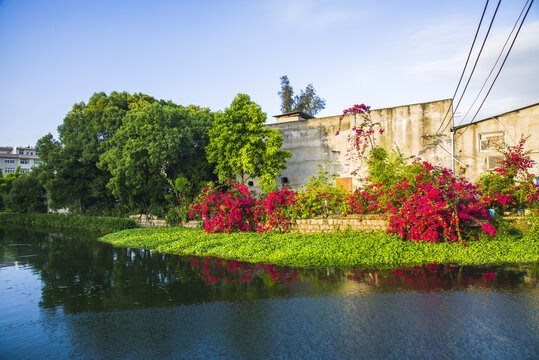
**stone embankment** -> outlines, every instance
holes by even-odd
[[[361,216],[357,216],[347,217],[337,216],[325,218],[299,219],[291,221],[290,232],[307,233],[323,233],[345,231],[357,231],[361,232],[380,231],[385,231],[388,226],[388,221],[386,215],[365,215]]]
[[[386,215],[364,215],[362,216],[351,216],[347,217],[339,216],[332,216],[325,218],[297,219],[291,221],[290,228],[290,232],[297,233],[327,233],[347,231],[357,231],[364,232],[386,230],[388,225],[388,221]],[[157,216],[142,214],[131,215],[130,218],[134,219],[140,227],[145,227],[166,226],[166,220],[158,218]],[[180,224],[184,227],[193,228],[203,227],[203,222],[195,220]]]
[[[137,225],[140,227],[149,227],[162,226],[166,226],[166,220],[158,218],[157,216],[151,215],[141,214],[137,214],[135,215],[131,215],[128,217],[136,221]]]

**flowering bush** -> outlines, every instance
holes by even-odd
[[[483,199],[489,208],[493,208],[499,211],[499,212],[517,210],[527,207],[534,207],[539,201],[539,188],[534,182],[535,176],[529,173],[529,169],[533,167],[535,163],[529,156],[529,152],[524,152],[524,144],[528,138],[521,138],[518,144],[514,146],[507,146],[504,154],[504,160],[502,160],[497,168],[480,178],[479,185],[482,191]]]
[[[287,231],[290,223],[291,213],[297,204],[296,192],[290,191],[285,187],[279,191],[273,191],[267,194],[267,197],[258,202],[254,213],[254,221],[258,223],[257,228],[257,232],[276,231]]]
[[[339,129],[343,118],[347,115],[353,115],[354,122],[354,126],[351,127],[352,132],[347,139],[350,145],[351,145],[347,152],[346,157],[350,164],[357,163],[362,164],[365,158],[369,157],[371,150],[376,148],[376,132],[375,128],[380,126],[380,123],[373,121],[370,115],[370,107],[363,104],[359,105],[356,104],[352,107],[344,110],[342,115],[339,120]],[[356,175],[360,169],[360,166],[352,171],[352,175]],[[384,130],[380,128],[377,132],[381,135],[383,134]],[[358,116],[362,121],[357,125]],[[338,135],[339,131],[335,134]]]
[[[403,181],[389,187],[378,184],[369,183],[354,193],[349,202],[353,213],[386,213],[390,216],[388,232],[398,234],[405,240],[433,242],[444,241],[458,241],[465,245],[462,239],[461,233],[463,226],[479,221],[484,232],[494,236],[495,228],[485,220],[490,219],[477,187],[462,179],[456,179],[448,169],[435,167],[426,161],[422,162],[416,161],[408,166],[407,173],[416,175],[409,177],[405,177]]]
[[[213,184],[203,189],[191,206],[190,218],[194,217],[199,212],[204,220],[205,231],[214,233],[223,232],[229,233],[233,231],[249,231],[252,227],[252,219],[256,202],[245,185],[236,185],[229,183],[230,190],[226,191],[219,187],[217,187]]]

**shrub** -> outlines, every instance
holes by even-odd
[[[241,184],[237,186],[229,182],[229,190],[224,192],[222,187],[217,187],[213,184],[203,189],[191,207],[190,218],[194,217],[198,213],[200,213],[205,225],[205,231],[214,233],[225,232],[229,233],[235,231],[248,231],[252,229],[252,220],[256,203],[256,199],[254,199],[246,186]]]
[[[102,234],[106,234],[127,229],[137,228],[137,224],[133,219],[125,218],[102,217],[56,214],[47,214],[33,213],[27,214],[5,213],[0,213],[0,224],[8,224],[30,226],[35,226],[49,228],[60,230],[65,230],[88,231]]]
[[[535,179],[534,175],[529,173],[529,169],[533,167],[535,163],[529,156],[530,151],[524,152],[524,146],[527,138],[521,138],[518,144],[514,146],[507,146],[504,153],[504,160],[502,160],[497,168],[480,178],[479,185],[482,192],[483,198],[489,208],[495,209],[501,213],[505,211],[513,211],[525,208],[533,207],[535,203],[539,202],[539,187],[534,183]]]
[[[464,244],[461,234],[463,227],[479,222],[484,232],[492,236],[495,231],[494,227],[486,220],[490,219],[484,204],[481,200],[478,188],[465,180],[455,178],[449,169],[435,167],[427,162],[416,161],[406,167],[407,177],[401,182],[389,187],[378,184],[369,183],[363,188],[356,191],[349,201],[352,213],[386,213],[390,216],[388,232],[400,235],[403,240],[434,242],[443,241],[458,241]]]
[[[254,214],[254,221],[258,223],[257,228],[257,232],[275,231],[284,232],[288,230],[292,216],[297,210],[298,201],[296,192],[290,191],[286,187],[278,191],[273,191],[267,194],[266,198],[258,201]]]
[[[13,180],[11,188],[9,192],[4,198],[7,207],[16,212],[23,213],[46,212],[47,208],[45,204],[45,190],[38,180],[37,171],[31,171],[33,172],[22,174]]]
[[[293,210],[292,218],[300,218],[305,219],[323,215],[344,214],[348,212],[348,206],[347,204],[349,195],[344,188],[335,184],[337,174],[331,174],[322,167],[320,164],[317,173],[309,179],[304,189],[300,190],[297,194],[297,205]]]

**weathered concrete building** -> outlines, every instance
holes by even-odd
[[[385,130],[383,136],[377,136],[378,144],[389,150],[396,145],[404,154],[417,156],[435,165],[440,165],[454,170],[456,174],[473,181],[486,171],[495,167],[502,155],[495,149],[502,144],[515,145],[522,136],[532,135],[526,144],[526,149],[531,150],[532,159],[539,163],[539,104],[532,105],[470,124],[455,127],[452,133],[452,103],[450,99],[424,103],[370,110],[371,119]],[[361,185],[365,177],[365,165],[355,176],[351,173],[360,167],[359,159],[348,156],[350,145],[348,139],[354,125],[361,123],[362,119],[349,115],[344,117],[336,116],[316,118],[300,112],[294,112],[276,116],[276,123],[267,126],[278,130],[284,138],[283,150],[291,151],[293,155],[286,163],[287,169],[282,170],[278,185],[293,189],[297,189],[306,184],[311,176],[315,175],[321,164],[326,171],[338,175],[338,182],[351,191]],[[253,191],[261,191],[255,182],[250,184]],[[539,165],[535,165],[534,173],[539,175]]]
[[[531,172],[539,176],[539,102],[532,105],[518,109],[485,119],[476,122],[455,127],[455,133],[454,137],[456,162],[455,167],[455,172],[473,181],[477,180],[482,174],[497,167],[498,162],[503,159],[503,155],[498,150],[503,148],[505,144],[512,146],[516,145],[522,137],[530,136],[525,145],[525,150],[531,151],[530,156],[536,163]]]
[[[282,170],[279,184],[296,190],[306,183],[316,172],[320,163],[328,172],[338,174],[338,182],[351,190],[359,186],[364,181],[365,173],[361,171],[353,177],[352,172],[361,166],[357,159],[350,158],[349,153],[350,146],[348,139],[354,125],[361,123],[361,118],[348,115],[341,119],[337,116],[314,118],[302,113],[290,113],[276,116],[277,122],[268,126],[278,130],[283,136],[283,150],[291,151],[293,155],[287,162],[287,169]],[[445,129],[440,129],[440,125],[445,116],[445,123],[451,123],[451,99],[372,110],[370,115],[374,123],[380,123],[379,127],[384,129],[384,136],[378,136],[378,143],[388,149],[396,145],[405,154],[418,156],[435,164],[451,167],[451,140],[450,125]],[[329,161],[329,165],[324,165]]]

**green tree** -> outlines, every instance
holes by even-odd
[[[164,213],[165,195],[175,190],[170,183],[179,176],[184,176],[193,188],[183,190],[191,194],[197,192],[197,185],[210,178],[212,169],[205,158],[205,147],[208,142],[208,133],[214,117],[208,109],[203,109],[193,106],[186,108],[176,105],[155,103],[139,109],[130,111],[123,120],[123,124],[105,144],[106,151],[100,156],[98,168],[111,174],[107,187],[116,198],[120,199],[128,208],[160,215]]]
[[[0,177],[0,211],[6,208],[7,201],[7,197],[11,190],[14,182],[20,175],[20,170],[21,168],[19,164],[14,173],[7,173],[4,178],[3,173]]]
[[[230,107],[226,108],[224,112],[216,114],[214,123],[209,133],[209,144],[206,148],[208,162],[216,164],[215,172],[222,183],[227,178],[232,178],[238,174],[242,185],[248,180],[258,177],[260,185],[264,191],[271,191],[276,184],[275,177],[280,176],[280,169],[284,169],[286,160],[290,157],[292,153],[280,149],[283,143],[282,137],[278,131],[265,126],[266,116],[259,105],[251,101],[249,96],[245,94],[237,94]]]
[[[108,146],[113,146],[108,140],[121,127],[127,113],[132,110],[137,110],[156,102],[154,98],[147,95],[112,92],[109,96],[102,92],[93,94],[87,105],[83,102],[75,104],[72,109],[66,116],[62,124],[58,127],[59,139],[54,139],[50,133],[39,139],[36,147],[43,162],[43,167],[40,178],[47,192],[51,208],[57,209],[65,207],[76,213],[101,212],[112,207],[115,203],[115,199],[111,192],[106,186],[110,179],[110,175],[107,171],[100,169],[96,165],[101,155],[106,151]]]
[[[285,75],[281,77],[281,91],[277,93],[281,98],[281,112],[284,113],[292,112],[294,108],[294,91],[289,81],[288,77]]]
[[[325,100],[316,95],[316,91],[311,83],[303,90],[301,90],[300,95],[294,96],[294,91],[289,81],[288,77],[285,75],[281,77],[281,91],[277,92],[281,99],[281,111],[284,113],[296,111],[301,111],[313,116],[323,109],[325,108]]]
[[[7,207],[16,212],[22,213],[45,212],[47,208],[45,204],[45,191],[38,178],[39,167],[30,172],[23,174],[14,179],[10,190],[5,199]]]

